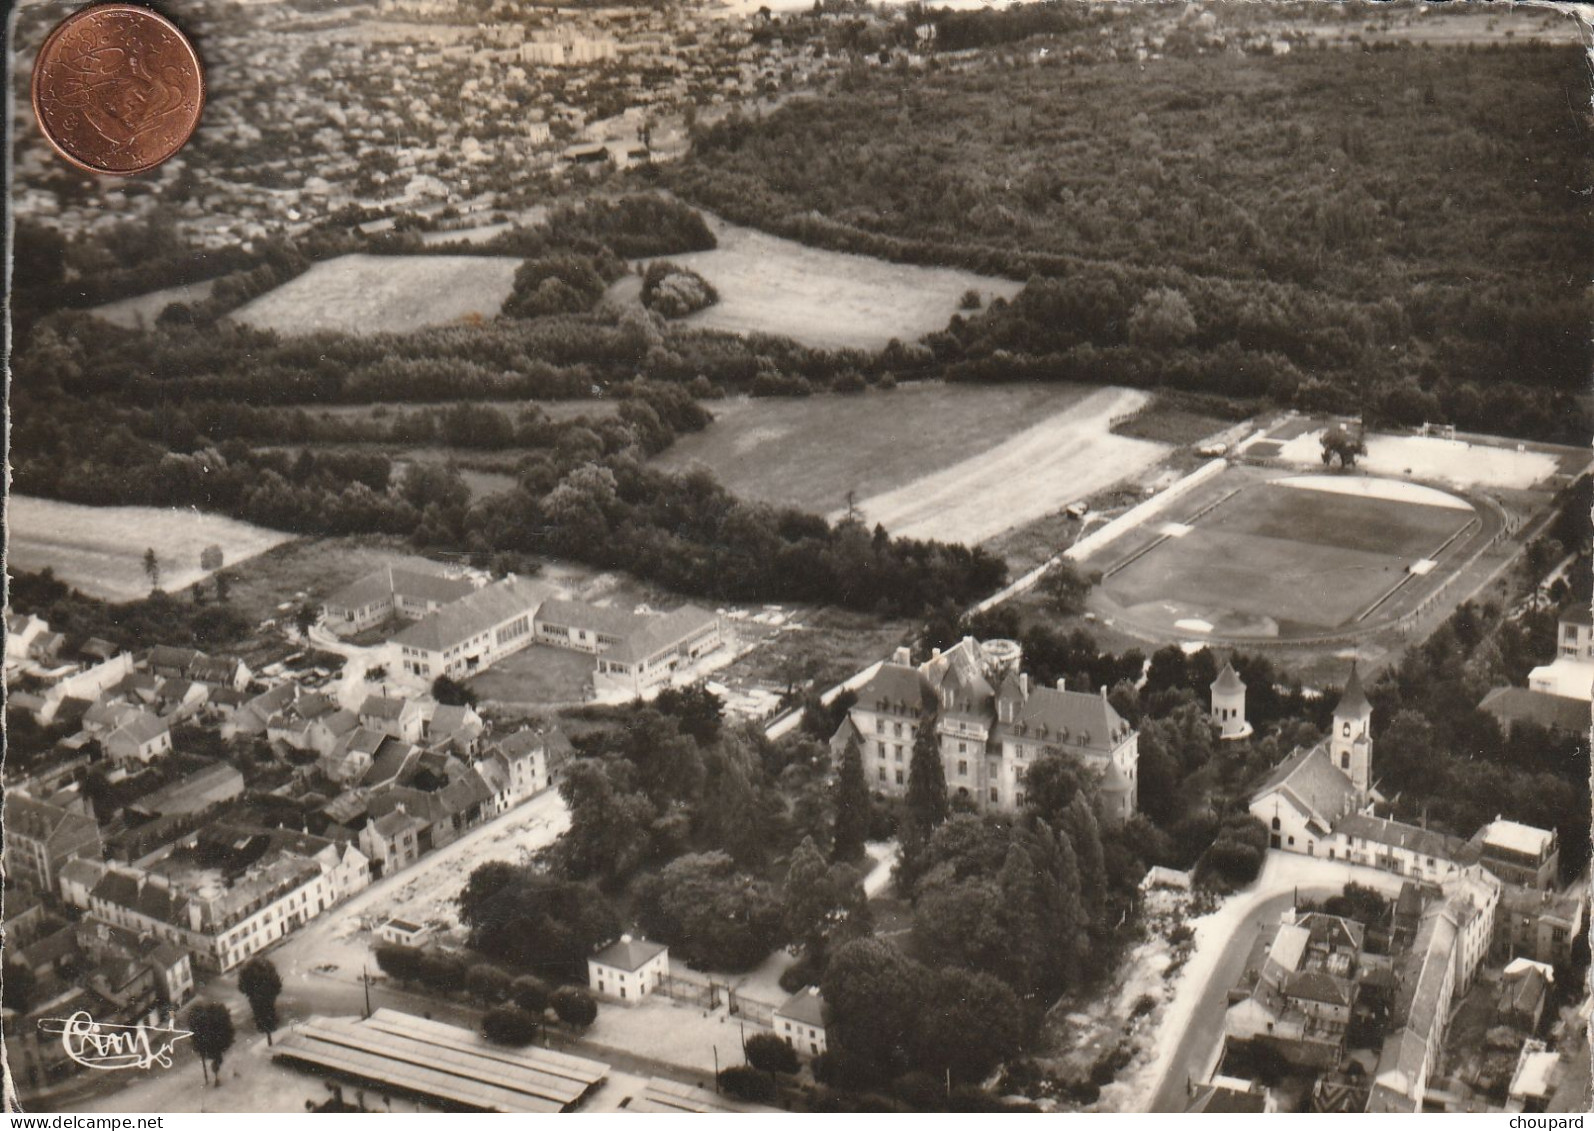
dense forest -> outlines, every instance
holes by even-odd
[[[909,81],[892,69],[854,71],[832,92],[786,103],[760,119],[734,116],[699,133],[689,160],[663,170],[663,180],[683,197],[736,221],[815,244],[902,260],[952,264],[1030,281],[1020,298],[954,324],[929,342],[950,377],[974,380],[1055,379],[1161,384],[1355,412],[1396,424],[1441,417],[1467,427],[1582,443],[1589,428],[1570,398],[1585,391],[1590,365],[1585,288],[1594,237],[1583,191],[1589,180],[1586,58],[1574,47],[1306,49],[1278,57],[1162,58],[1153,65],[1071,61],[1068,35],[1026,41],[1035,51],[957,67],[934,60]]]

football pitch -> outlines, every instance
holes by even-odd
[[[1107,564],[1106,593],[1134,619],[1225,634],[1271,636],[1331,631],[1351,624],[1400,583],[1414,563],[1438,557],[1434,578],[1445,572],[1462,534],[1479,519],[1471,505],[1445,492],[1384,480],[1336,481],[1316,476],[1250,484],[1186,526],[1163,528],[1176,532],[1137,556],[1121,557],[1117,568]]]

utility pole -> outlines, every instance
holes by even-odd
[[[362,979],[364,991],[365,1007],[365,1018],[369,1019],[372,1013],[370,993],[370,984],[369,979],[368,966],[362,965]]]
[[[720,1075],[717,1043],[714,1047],[715,1075],[714,1079],[715,1083],[715,1091],[717,1095],[720,1090],[720,1084],[719,1075]]]

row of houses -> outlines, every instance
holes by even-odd
[[[565,599],[548,583],[512,576],[479,586],[468,577],[416,568],[384,567],[329,596],[322,606],[323,623],[334,632],[352,636],[395,618],[410,621],[386,643],[392,669],[430,682],[440,676],[463,680],[534,643],[595,655],[594,689],[598,692],[640,696],[661,685],[723,644],[723,626],[717,614],[689,605],[662,615],[634,612]]]

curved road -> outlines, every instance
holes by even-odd
[[[1155,1082],[1146,1110],[1154,1112],[1182,1112],[1187,1101],[1189,1081],[1204,1082],[1209,1076],[1221,1047],[1228,992],[1238,980],[1257,934],[1278,926],[1279,916],[1299,896],[1317,898],[1337,893],[1352,881],[1392,897],[1398,893],[1403,877],[1377,869],[1272,850],[1254,889],[1233,896],[1216,912],[1192,923],[1196,930],[1196,950],[1168,1008],[1157,1041],[1170,1047],[1155,1065]]]

